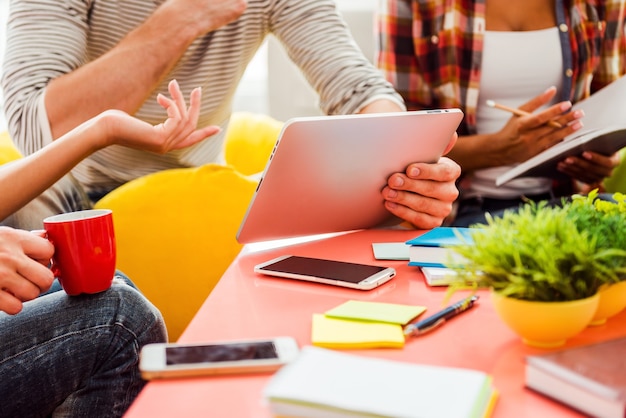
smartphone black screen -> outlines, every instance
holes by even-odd
[[[222,344],[195,346],[174,346],[166,348],[166,364],[170,365],[183,364],[232,361],[256,359],[268,359],[277,358],[278,356],[274,343],[271,340],[266,342],[242,343]]]
[[[292,256],[260,268],[261,270],[276,271],[286,273],[297,274],[342,281],[353,283],[359,283],[369,277],[388,268],[386,267],[377,266],[321,259],[296,256]]]

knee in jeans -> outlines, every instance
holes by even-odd
[[[159,310],[138,291],[126,283],[115,281],[114,282],[108,292],[109,296],[113,296],[117,299],[119,308],[118,315],[118,319],[130,330],[138,336],[140,345],[155,342],[163,342],[167,341],[167,334],[163,318]]]

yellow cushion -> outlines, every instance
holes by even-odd
[[[148,175],[130,182],[113,191],[96,203],[96,208],[112,208],[118,252],[118,266],[161,311],[167,325],[170,341],[176,341],[241,248],[235,237],[257,183],[229,167],[210,164],[199,168],[174,169]]]
[[[5,132],[0,132],[0,165],[1,165],[14,160],[23,157],[19,151],[15,146],[12,141],[7,131],[3,131]]]
[[[284,124],[266,115],[244,112],[235,112],[232,116],[225,138],[225,146],[224,150],[226,163],[245,175],[252,175],[263,171]]]

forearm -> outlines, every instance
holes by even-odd
[[[0,166],[0,196],[2,196],[2,205],[0,205],[0,219],[4,219],[43,192],[69,171],[84,158],[96,150],[106,146],[107,129],[97,117],[70,132],[51,144],[28,156],[7,164]]]
[[[81,123],[107,109],[119,109],[132,114],[138,109],[158,84],[165,77],[198,34],[198,30],[189,24],[189,16],[169,9],[166,4],[158,9],[141,25],[124,37],[118,45],[97,59],[71,72],[51,81],[47,87],[45,104],[53,138],[57,138]]]
[[[491,135],[472,135],[468,136],[460,136],[452,150],[446,155],[460,165],[463,173],[468,173],[480,169],[498,166],[506,164],[496,146],[497,140]]]

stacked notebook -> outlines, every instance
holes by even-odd
[[[441,268],[451,264],[461,264],[465,261],[463,257],[456,253],[453,248],[456,245],[472,243],[472,228],[454,227],[436,227],[406,242],[409,247],[409,265],[424,267],[432,267]]]
[[[626,337],[600,343],[567,349],[542,355],[527,356],[526,361],[526,383],[527,387],[561,402],[592,416],[607,418],[622,418],[626,416]]]
[[[266,386],[264,394],[275,416],[320,417],[340,418],[345,417],[415,417],[426,418],[443,417],[466,418],[482,418],[490,416],[498,394],[492,386],[492,380],[489,375],[475,370],[417,364],[353,355],[315,347],[304,347],[298,358],[277,372]]]

